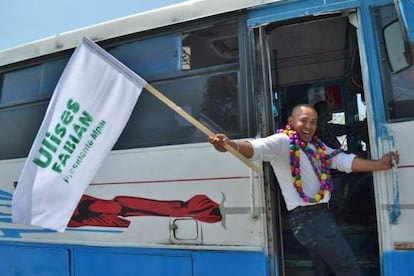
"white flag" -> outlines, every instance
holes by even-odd
[[[141,92],[146,82],[125,66],[89,39],[84,38],[71,57],[57,85],[38,133],[30,151],[17,185],[12,204],[12,222],[33,225],[56,230],[60,232],[64,231],[81,197],[123,130],[131,114]]]

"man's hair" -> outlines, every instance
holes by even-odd
[[[303,104],[298,104],[293,107],[291,113],[291,115],[297,111],[301,108],[303,107],[307,107],[312,109],[316,111],[314,107],[312,105],[308,104],[301,103]]]

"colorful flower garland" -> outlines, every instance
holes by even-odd
[[[332,192],[333,188],[331,181],[330,169],[331,159],[343,150],[337,149],[328,154],[326,147],[320,139],[315,134],[310,142],[316,147],[316,153],[309,147],[307,142],[302,141],[296,131],[292,130],[288,124],[285,129],[281,129],[277,130],[277,133],[284,133],[289,137],[290,143],[290,162],[293,184],[293,185],[302,199],[306,202],[314,203],[318,203],[329,191]],[[300,167],[300,149],[312,156],[315,159],[321,161],[320,170],[314,167],[315,172],[320,180],[320,189],[318,193],[312,197],[307,196],[303,191]]]

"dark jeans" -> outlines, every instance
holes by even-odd
[[[315,275],[319,276],[328,275],[330,269],[337,275],[342,275],[357,276],[361,274],[353,252],[340,230],[337,226],[333,215],[328,209],[326,204],[319,204],[314,206],[300,207],[293,210],[288,213],[289,219],[289,224],[296,238],[301,244],[307,248],[312,259],[313,264],[315,268]]]

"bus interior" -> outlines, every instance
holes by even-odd
[[[283,128],[292,107],[301,103],[315,104],[321,101],[327,102],[332,112],[331,123],[335,124],[346,125],[346,132],[335,135],[340,145],[345,151],[364,157],[369,156],[369,145],[365,111],[364,96],[356,27],[352,24],[353,14],[340,14],[336,15],[321,16],[291,21],[277,22],[269,24],[263,29],[266,39],[269,57],[273,106],[274,129]],[[348,174],[332,171],[334,190],[329,206],[335,216],[337,222],[354,251],[363,271],[370,275],[377,275],[380,270],[378,260],[378,239],[372,173],[354,173]],[[284,257],[284,267],[286,275],[307,275],[311,269],[311,262],[306,250],[296,241],[287,225],[285,205],[276,185],[272,185],[275,191],[268,194],[277,194],[273,200],[280,210],[281,231],[274,234],[282,237],[282,244],[278,252]]]

